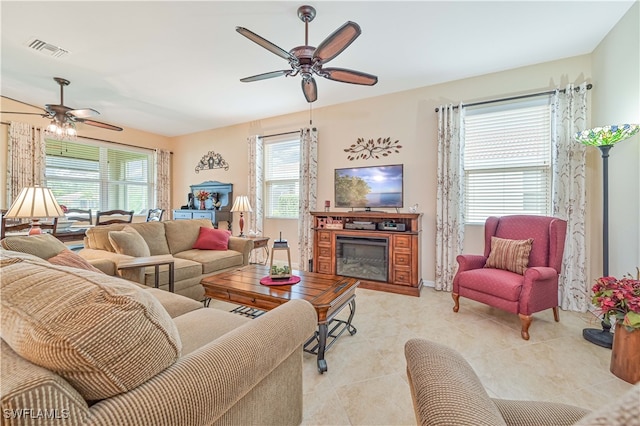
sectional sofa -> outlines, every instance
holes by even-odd
[[[112,275],[116,274],[115,266],[123,260],[152,255],[172,255],[175,261],[175,292],[195,300],[203,300],[204,290],[200,284],[201,278],[233,268],[248,265],[250,253],[253,248],[252,240],[244,238],[229,236],[228,243],[224,249],[217,246],[211,246],[218,249],[194,249],[202,229],[213,230],[212,222],[207,219],[185,220],[123,224],[115,224],[90,228],[87,232],[84,241],[84,248],[78,252],[83,258],[92,261],[98,260],[112,263],[102,270]],[[126,279],[154,287],[155,270],[152,266],[145,269],[125,270],[120,272]],[[169,276],[168,266],[160,266],[159,287],[168,291]],[[222,234],[228,231],[218,230]]]
[[[302,421],[302,345],[315,331],[317,320],[313,306],[304,300],[291,301],[253,320],[231,313],[203,306],[192,299],[104,274],[69,250],[63,250],[49,261],[21,252],[0,250],[1,302],[1,393],[4,425],[32,424],[49,425],[161,425],[264,424],[293,425]],[[31,238],[45,240],[40,246],[54,245],[44,236]]]

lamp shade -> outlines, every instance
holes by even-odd
[[[238,196],[234,201],[233,205],[231,209],[231,212],[252,212],[252,209],[248,199],[248,197],[243,195],[244,196]]]
[[[64,216],[64,212],[56,200],[49,188],[39,187],[24,187],[5,215],[8,218],[52,218]]]

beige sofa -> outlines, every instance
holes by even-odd
[[[99,272],[53,264],[29,254],[0,250],[1,302],[1,366],[3,425],[33,424],[50,425],[158,425],[265,424],[282,425],[299,424],[302,419],[302,345],[313,333],[317,324],[315,310],[307,301],[291,301],[253,320],[231,313],[209,308],[189,298],[137,284]]]
[[[162,255],[171,254],[175,260],[175,292],[196,300],[203,300],[204,290],[200,283],[203,277],[248,264],[250,253],[253,248],[253,242],[245,238],[233,237],[229,239],[228,250],[201,250],[192,248],[198,237],[200,227],[213,228],[211,221],[207,219],[186,220],[124,224],[116,224],[95,227],[88,230],[84,242],[85,248],[78,252],[86,260],[109,260],[116,265],[121,261],[131,259],[140,253],[140,248],[133,244],[123,244],[119,247],[113,244],[113,238],[108,237],[111,231],[121,231],[126,228],[135,230],[142,238],[150,255]],[[144,270],[122,270],[122,276],[130,280],[154,287],[155,272],[154,267],[149,267]],[[169,274],[167,265],[160,267],[159,287],[168,291]]]
[[[631,388],[626,394],[593,412],[578,407],[557,403],[538,401],[524,401],[490,398],[484,387],[468,362],[456,351],[443,345],[422,339],[411,339],[405,343],[405,353],[407,364],[407,374],[414,406],[417,425],[467,425],[471,426],[490,425],[524,425],[549,426],[572,425],[595,426],[640,426],[640,383]],[[553,380],[549,378],[549,386],[553,387]]]

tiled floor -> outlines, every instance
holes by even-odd
[[[453,313],[451,294],[424,288],[420,298],[361,289],[357,289],[357,306],[354,323],[358,331],[353,337],[345,333],[327,353],[328,371],[322,375],[317,372],[315,356],[304,353],[304,425],[405,425],[416,424],[405,372],[404,343],[414,337],[425,338],[451,346],[462,353],[478,374],[491,396],[512,399],[536,399],[566,403],[593,409],[622,394],[632,386],[609,372],[610,350],[593,345],[582,338],[582,328],[598,326],[593,315],[560,311],[560,322],[555,324],[551,310],[536,314],[530,329],[530,341],[521,340],[519,317],[462,298],[460,313]]]

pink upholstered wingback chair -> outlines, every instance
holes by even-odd
[[[459,311],[459,297],[465,297],[519,315],[521,322],[521,335],[523,339],[529,340],[528,330],[532,320],[532,314],[549,308],[553,309],[555,322],[559,322],[558,299],[558,280],[562,262],[566,230],[566,221],[554,217],[519,215],[514,216],[490,217],[485,222],[485,246],[483,255],[457,255],[459,267],[453,282],[454,313]],[[504,239],[519,240],[533,239],[528,266],[522,275],[506,270],[483,267],[490,253],[492,236]]]

